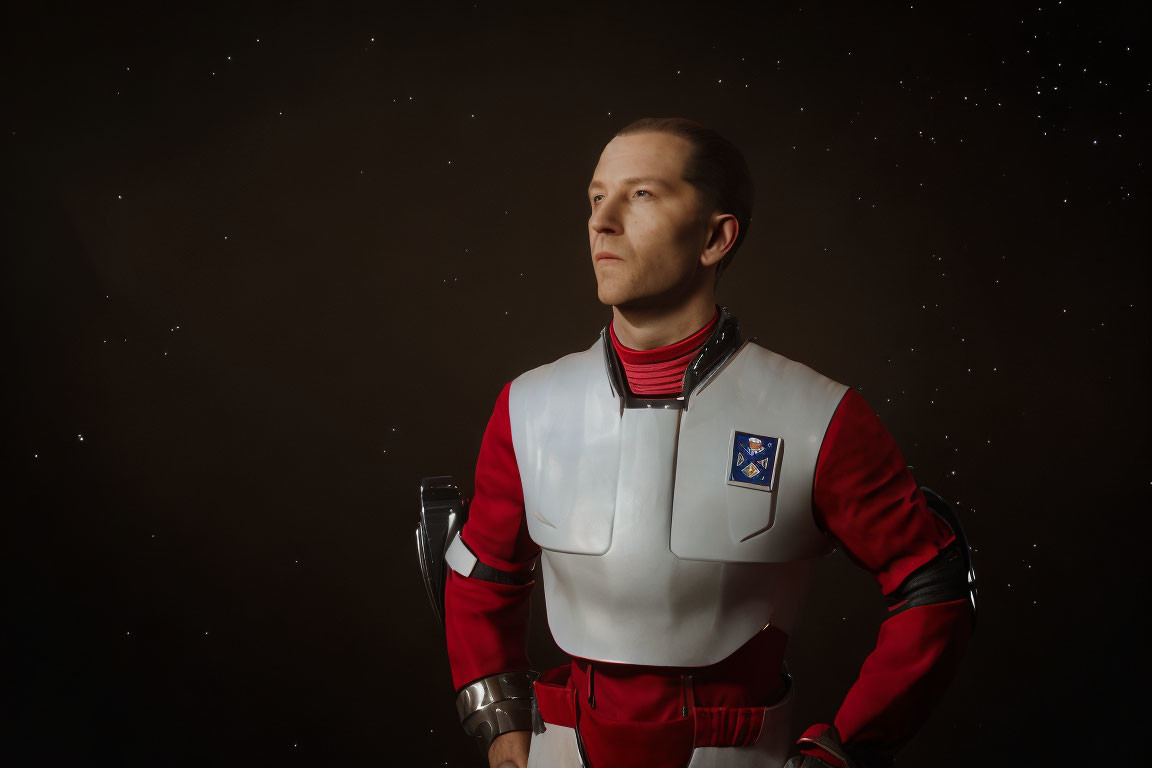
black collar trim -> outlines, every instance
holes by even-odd
[[[645,398],[635,395],[628,386],[623,366],[609,336],[609,325],[601,330],[601,340],[604,351],[607,375],[614,394],[621,400],[621,412],[626,408],[684,409],[691,396],[707,378],[738,350],[741,344],[741,336],[736,318],[730,314],[726,307],[721,306],[716,324],[712,332],[685,371],[682,383],[682,394],[676,397],[662,398]]]

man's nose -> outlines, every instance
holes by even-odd
[[[619,207],[611,197],[606,196],[594,209],[590,218],[589,224],[593,231],[618,233],[621,228]]]

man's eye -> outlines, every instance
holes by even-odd
[[[591,204],[595,204],[602,195],[599,194],[592,197],[590,201]],[[650,191],[641,189],[642,190],[637,190],[637,194],[642,193],[648,196],[652,196]]]

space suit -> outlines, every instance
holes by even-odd
[[[790,758],[793,686],[782,655],[815,564],[838,546],[876,577],[890,607],[878,641],[832,724],[813,724],[799,740],[805,765],[883,766],[918,727],[954,672],[976,613],[970,550],[951,509],[930,491],[917,487],[893,440],[857,393],[809,368],[742,338],[735,318],[719,306],[711,324],[667,349],[680,390],[651,396],[635,359],[662,354],[625,349],[608,325],[591,347],[524,373],[504,387],[485,432],[471,505],[463,506],[449,477],[425,480],[425,517],[417,536],[430,596],[443,615],[460,720],[484,752],[498,734],[532,729],[528,768],[616,768],[779,768]],[[529,592],[542,576],[550,633],[572,662],[539,674],[530,669],[524,646]],[[430,523],[435,498],[449,499],[450,522]]]

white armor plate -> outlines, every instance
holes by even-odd
[[[689,397],[688,408],[623,408],[606,375],[603,339],[591,347],[521,375],[511,384],[509,405],[513,445],[522,482],[529,534],[541,548],[549,626],[559,647],[571,655],[600,661],[663,666],[706,666],[724,659],[770,623],[789,633],[816,557],[830,552],[835,542],[818,530],[812,518],[811,493],[816,459],[825,430],[847,387],[748,341]],[[771,489],[728,484],[736,430],[778,439],[781,452]]]

